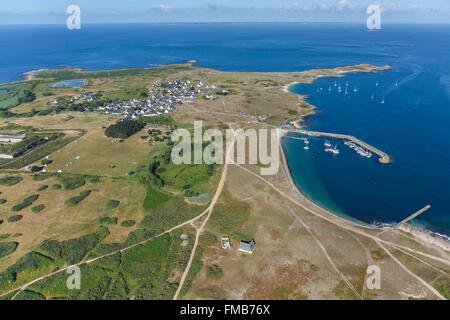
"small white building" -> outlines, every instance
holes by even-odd
[[[221,240],[221,244],[222,248],[226,250],[230,250],[231,249],[231,245],[230,238],[227,236],[222,236]]]
[[[249,241],[251,242],[241,241],[239,247],[239,251],[250,254],[252,254],[256,248],[256,242],[253,240]]]

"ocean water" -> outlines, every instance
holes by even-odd
[[[414,221],[434,231],[450,235],[450,40],[450,25],[385,25],[380,32],[367,32],[363,25],[347,24],[202,24],[132,25],[84,25],[81,31],[69,31],[63,26],[0,26],[0,42],[8,45],[0,47],[0,84],[19,80],[24,72],[44,68],[78,67],[91,70],[137,67],[148,67],[196,59],[200,67],[210,67],[225,71],[296,71],[368,63],[379,65],[390,65],[393,69],[387,72],[349,75],[341,79],[321,79],[313,84],[294,86],[293,92],[310,96],[307,100],[318,107],[317,114],[307,119],[305,125],[308,129],[353,134],[393,156],[394,163],[388,166],[379,165],[376,158],[363,159],[337,141],[341,154],[336,157],[323,152],[323,139],[311,140],[311,150],[305,152],[302,141],[285,139],[283,143],[294,178],[297,184],[310,198],[324,206],[350,218],[369,223],[393,223],[402,219],[428,204],[433,208]],[[345,82],[349,83],[349,94],[338,93],[334,86],[334,80],[345,88]]]

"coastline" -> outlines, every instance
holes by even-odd
[[[384,230],[399,230],[412,236],[417,241],[424,244],[436,246],[450,253],[450,237],[448,236],[439,234],[425,228],[420,228],[410,223],[403,224],[396,229],[389,227],[382,227],[374,225],[370,225],[355,219],[349,219],[342,216],[323,207],[319,204],[315,202],[304,194],[300,187],[297,186],[294,180],[288,164],[284,148],[281,142],[285,134],[280,135],[281,151],[283,166],[292,189],[301,197],[303,201],[309,204],[309,207],[318,208],[321,212],[334,217],[341,221],[360,227],[383,231]],[[301,84],[301,82],[292,82],[282,87],[283,92],[291,94],[299,95],[291,91],[291,88],[296,85]],[[305,117],[314,115],[315,113],[316,106],[311,105],[314,109],[306,115],[302,115],[301,118],[295,121],[296,126],[303,121]],[[347,73],[352,71],[339,71],[339,73]]]
[[[325,213],[330,217],[347,224],[350,224],[357,227],[361,227],[366,229],[383,231],[398,230],[402,231],[412,236],[417,241],[423,244],[436,246],[450,253],[450,239],[447,237],[428,230],[417,227],[410,223],[403,224],[396,229],[391,227],[382,227],[375,225],[371,225],[355,219],[350,219],[331,211],[323,207],[306,196],[300,188],[296,185],[289,167],[284,149],[281,143],[281,152],[283,164],[283,167],[292,189],[296,194],[300,196],[303,202],[311,209],[321,214]],[[283,136],[280,136],[280,144]]]

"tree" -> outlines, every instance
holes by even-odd
[[[110,126],[106,129],[105,134],[108,137],[116,138],[125,139],[138,132],[144,128],[145,126],[146,125],[138,121],[130,120],[122,120],[115,124]]]

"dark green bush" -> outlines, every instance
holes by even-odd
[[[7,200],[5,199],[0,199],[0,205],[1,205],[7,202]]]
[[[58,184],[54,184],[52,187],[53,190],[59,190],[63,187],[62,186]]]
[[[40,192],[38,191],[43,191],[47,189],[48,189],[48,185],[43,185],[39,187],[37,191]]]
[[[77,205],[90,195],[92,191],[91,190],[87,190],[82,192],[77,196],[73,197],[69,199],[65,202],[66,206],[71,207],[73,207]]]
[[[39,198],[39,194],[36,194],[29,196],[22,200],[22,202],[13,206],[11,209],[13,212],[17,212],[22,210],[28,207]]]
[[[40,204],[36,206],[31,209],[33,213],[38,213],[45,209],[47,207],[43,204]]]
[[[85,185],[85,179],[82,177],[71,177],[69,178],[64,178],[63,181],[63,185],[66,190],[74,190]]]
[[[23,180],[24,179],[20,176],[8,176],[0,178],[0,185],[11,186],[17,184]]]
[[[108,210],[113,209],[119,206],[120,202],[121,201],[115,200],[108,200],[105,205],[105,206]]]
[[[13,223],[21,220],[24,217],[21,215],[13,215],[15,216],[11,216],[8,218],[8,222],[10,223]]]
[[[0,243],[0,258],[6,257],[8,255],[14,252],[19,244],[18,242],[11,242],[7,243]]]
[[[99,219],[100,223],[107,225],[116,225],[117,223],[117,218],[113,217],[102,217]]]
[[[126,220],[122,222],[121,225],[123,227],[130,227],[134,226],[136,222],[133,220]]]

